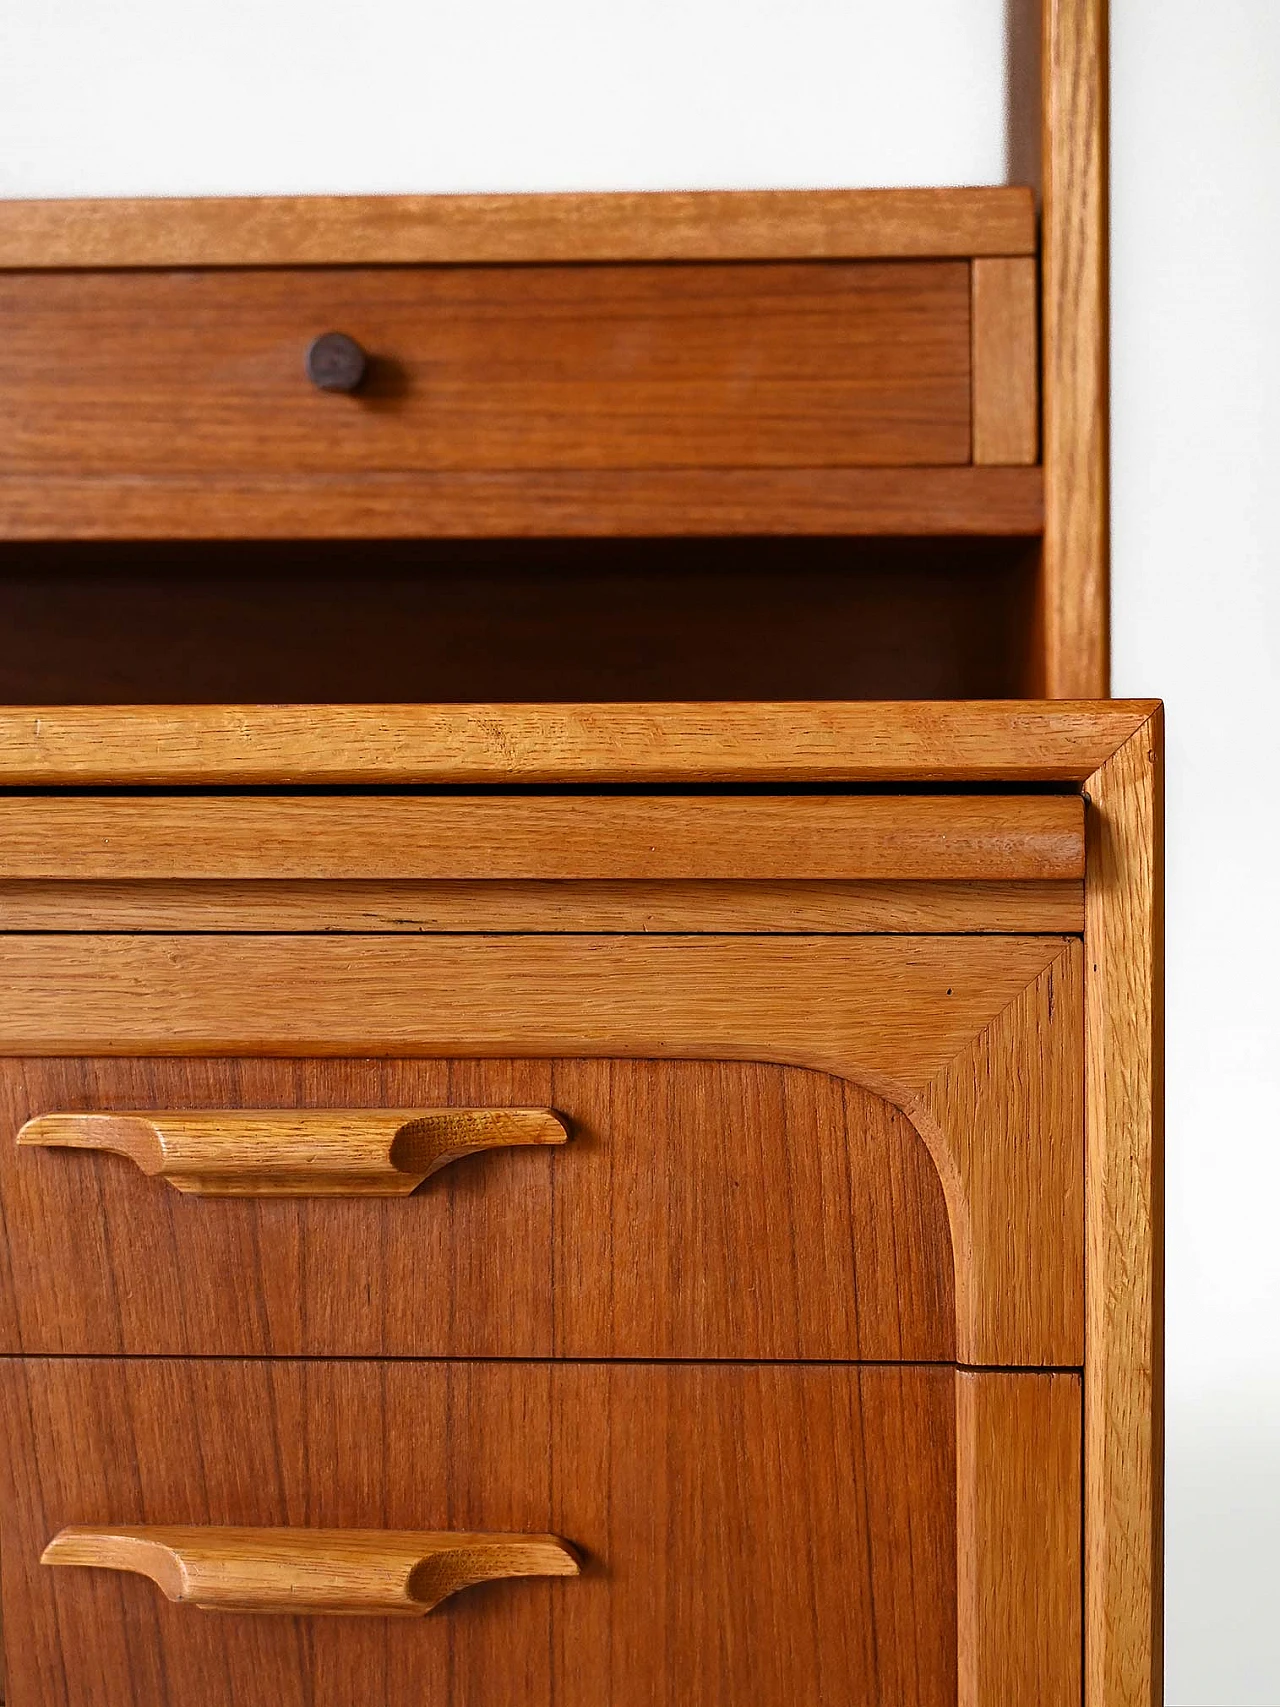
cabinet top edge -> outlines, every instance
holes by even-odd
[[[1037,243],[1034,193],[1025,185],[958,188],[690,191],[407,196],[314,196],[0,200],[0,270],[593,262],[968,257],[1033,254]]]
[[[1082,783],[1147,722],[1160,706],[1156,700],[1097,701],[760,702],[436,705],[229,705],[0,707],[0,785],[4,787],[169,786],[654,784],[673,783]]]

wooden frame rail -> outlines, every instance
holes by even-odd
[[[235,705],[0,707],[0,787],[235,786],[461,786],[744,785],[1055,784],[1078,788],[1152,714],[1157,701],[1135,700],[1102,704],[1025,701],[831,701],[566,704],[257,706]]]
[[[1025,186],[976,188],[556,194],[0,201],[0,269],[160,267],[209,267],[779,259],[922,258],[1029,255],[1035,251],[1036,225],[1032,193]]]

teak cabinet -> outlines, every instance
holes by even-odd
[[[0,205],[0,314],[6,353],[0,450],[0,1562],[11,1707],[418,1707],[797,1707],[1155,1707],[1160,1697],[1160,706],[1107,700],[1102,7],[1094,0],[1046,0],[1041,196],[1029,189]]]
[[[466,1702],[1059,1704],[1126,1699],[1088,1678],[1129,1664],[1155,1603],[1158,708],[1009,704],[47,709],[0,718],[0,957],[7,997],[0,1024],[1,1547],[11,1700],[33,1704],[304,1701]]]

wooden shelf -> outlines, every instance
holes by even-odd
[[[0,269],[333,265],[619,261],[967,257],[1033,254],[1037,223],[1032,193],[1027,187],[446,196],[392,196],[0,201]]]
[[[50,476],[0,478],[0,540],[137,540],[644,537],[780,535],[1037,537],[1043,529],[1043,473],[1039,467],[957,467],[946,468],[740,469],[569,472],[273,477],[259,481],[202,476],[135,476],[107,479]]]

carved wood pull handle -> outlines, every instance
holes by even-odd
[[[564,1144],[568,1136],[567,1124],[550,1109],[448,1109],[428,1110],[290,1110],[182,1112],[52,1113],[33,1117],[18,1131],[18,1145],[69,1147],[110,1151],[130,1157],[145,1174],[162,1177],[180,1191],[202,1195],[253,1196],[406,1195],[449,1162],[477,1151],[508,1146]]]
[[[525,1534],[140,1525],[64,1527],[44,1548],[42,1564],[84,1566],[139,1573],[151,1578],[169,1599],[214,1611],[396,1615],[423,1615],[458,1590],[486,1581],[523,1576],[577,1576],[580,1568],[574,1549],[555,1536]]]

